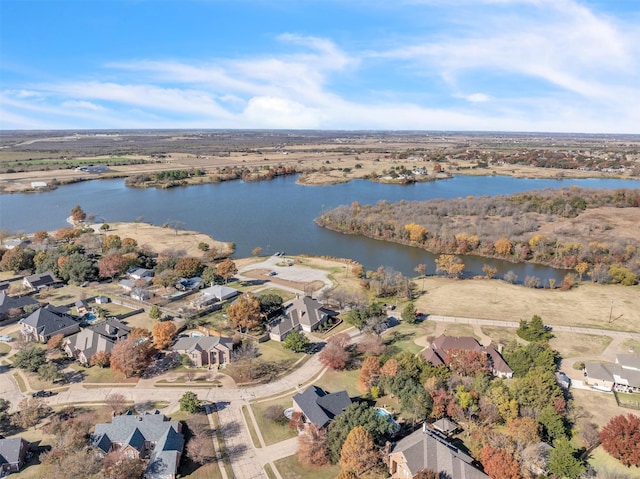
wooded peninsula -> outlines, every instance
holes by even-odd
[[[607,283],[636,284],[640,271],[640,251],[638,245],[640,218],[640,191],[631,189],[601,190],[573,187],[561,189],[552,189],[491,197],[487,196],[417,202],[402,201],[395,203],[381,201],[374,205],[362,205],[356,202],[325,212],[315,220],[318,225],[341,233],[363,235],[371,238],[415,246],[443,256],[438,263],[438,270],[454,277],[462,273],[461,260],[451,255],[472,255],[502,259],[514,262],[532,262],[575,271],[580,280],[586,273],[594,282]],[[575,281],[575,276],[570,272],[561,286],[569,289]],[[491,277],[491,269],[487,268],[486,275]]]

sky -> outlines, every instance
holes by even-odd
[[[0,0],[0,130],[150,128],[507,131],[596,133],[640,133],[640,0],[159,0]]]

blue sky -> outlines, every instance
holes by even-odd
[[[0,129],[187,128],[262,128],[583,132],[606,133],[640,133],[640,0],[179,0],[1,0],[0,9]]]

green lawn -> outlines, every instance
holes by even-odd
[[[610,477],[605,473],[617,473],[626,478],[635,478],[640,477],[640,468],[636,467],[632,467],[628,468],[624,466],[616,459],[612,457],[600,446],[591,453],[588,461],[594,468],[597,471],[604,476]]]
[[[475,334],[472,327],[468,325],[463,324],[451,323],[447,323],[444,329],[443,334],[450,336],[469,336],[474,338],[479,339]]]
[[[337,391],[346,390],[351,398],[360,396],[362,393],[357,386],[357,382],[360,370],[340,371],[328,370],[321,378],[313,383],[332,393]]]
[[[286,397],[258,403],[254,403],[250,405],[255,416],[257,425],[267,446],[296,436],[298,434],[289,428],[288,422],[282,423],[277,423],[272,420],[265,417],[265,412],[269,406],[278,406],[283,411],[287,408],[292,407],[291,395]]]
[[[11,346],[9,344],[2,342],[0,342],[0,355],[4,355],[8,354],[11,350]]]
[[[248,411],[248,406],[242,406],[242,411],[245,422],[249,430],[250,434],[254,447],[258,448],[262,447],[257,433]]]
[[[258,348],[261,354],[260,358],[261,360],[270,362],[275,361],[289,361],[293,363],[302,357],[305,353],[295,353],[288,349],[284,348],[283,344],[279,342],[270,340],[263,343],[258,344]]]
[[[340,466],[334,465],[330,465],[318,467],[311,467],[300,464],[295,455],[274,461],[274,464],[284,479],[334,479],[340,472]]]
[[[87,368],[78,363],[71,363],[70,368],[81,373],[84,377],[83,382],[88,383],[121,383],[126,385],[129,384],[133,385],[138,382],[138,378],[127,378],[125,379],[123,375],[115,372],[109,368],[100,368],[96,366]]]

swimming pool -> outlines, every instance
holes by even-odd
[[[82,318],[82,320],[86,322],[91,323],[95,322],[98,318],[94,313],[90,312],[87,312]]]
[[[400,426],[395,420],[392,413],[391,413],[384,408],[380,407],[376,407],[376,413],[378,416],[382,416],[386,417],[388,422],[392,424],[393,429],[393,433],[397,433],[400,429]]]

